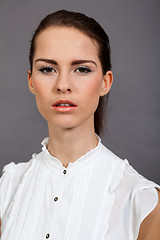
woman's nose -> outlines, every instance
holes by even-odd
[[[67,92],[71,92],[71,85],[70,76],[69,78],[68,74],[61,74],[58,76],[57,83],[57,87],[56,85],[57,91],[58,92],[64,93]]]
[[[71,92],[71,89],[70,88],[66,89],[64,89],[58,88],[57,91],[63,93],[67,92]]]

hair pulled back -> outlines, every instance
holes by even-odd
[[[32,74],[33,60],[33,59],[36,47],[36,39],[40,33],[49,27],[54,26],[62,26],[71,27],[75,28],[79,30],[95,41],[98,47],[99,58],[101,63],[102,69],[103,74],[105,75],[107,71],[111,70],[111,61],[110,54],[111,50],[108,36],[105,32],[104,30],[98,22],[92,18],[89,17],[84,14],[77,12],[70,11],[64,10],[59,10],[48,15],[41,21],[33,36],[31,41],[29,57],[30,65],[30,70]],[[104,114],[104,105],[107,106],[108,99],[109,93],[107,95],[102,97],[100,95],[99,104],[94,115],[94,121],[95,131],[98,135],[102,132],[103,128]]]

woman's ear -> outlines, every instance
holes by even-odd
[[[29,89],[35,96],[35,91],[32,79],[32,74],[30,69],[28,72],[28,83]]]
[[[110,91],[113,81],[113,75],[112,71],[107,71],[105,76],[103,77],[101,91],[100,92],[100,96],[104,96],[105,95]]]

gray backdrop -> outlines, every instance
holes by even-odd
[[[159,0],[117,0],[91,1],[83,0],[79,1],[73,0],[55,0],[29,0],[25,1],[19,0],[0,0],[0,142],[1,150],[0,173],[2,170],[3,166],[12,161],[16,162],[24,162],[29,160],[34,152],[38,153],[41,149],[41,141],[48,135],[47,130],[47,125],[40,115],[36,107],[34,96],[29,92],[27,82],[27,71],[29,67],[28,55],[29,51],[29,44],[32,34],[40,20],[47,14],[60,9],[64,9],[82,12],[93,17],[104,27],[110,38],[112,49],[112,59],[114,78],[114,83],[112,87],[110,95],[109,108],[107,119],[108,125],[104,133],[101,137],[104,144],[115,153],[122,158],[127,158],[132,166],[140,173],[149,179],[160,183],[160,109],[159,105],[160,99],[160,68],[159,64],[160,54],[160,4]]]

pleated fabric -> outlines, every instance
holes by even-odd
[[[71,164],[70,162],[66,169],[59,160],[48,153],[47,147],[49,138],[45,138],[42,143],[42,151],[38,154],[33,154],[31,160],[26,163],[20,163],[16,164],[12,162],[4,167],[2,176],[0,180],[0,210],[2,222],[2,240],[13,240],[13,238],[19,240],[46,240],[44,239],[58,240],[133,240],[137,238],[141,222],[155,207],[158,201],[158,196],[155,188],[160,189],[159,185],[145,178],[132,168],[127,160],[122,160],[102,144],[100,137],[96,135],[99,141],[97,146]]]

